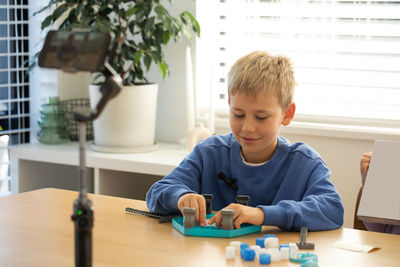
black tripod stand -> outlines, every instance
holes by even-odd
[[[115,74],[113,70],[106,63],[106,68],[103,73],[106,77],[106,81],[101,85],[100,89],[102,96],[94,110],[82,110],[74,112],[74,120],[78,121],[79,135],[79,165],[78,176],[79,194],[78,199],[75,200],[73,206],[73,214],[70,218],[74,221],[75,237],[75,267],[88,267],[92,266],[92,231],[94,220],[93,204],[91,200],[87,198],[87,182],[86,159],[86,123],[93,120],[98,117],[109,99],[115,96],[119,93],[121,86],[121,80],[119,76]]]
[[[74,221],[75,237],[75,267],[88,267],[92,266],[92,230],[94,222],[93,205],[92,201],[87,198],[86,150],[86,123],[95,120],[100,114],[108,101],[119,93],[122,87],[122,79],[113,69],[108,62],[113,62],[114,55],[118,47],[118,42],[114,42],[111,50],[109,52],[109,47],[111,43],[111,36],[105,33],[86,31],[50,31],[47,35],[43,48],[38,57],[38,63],[40,67],[59,69],[70,72],[85,71],[92,72],[101,72],[105,78],[105,82],[101,84],[100,88],[101,97],[94,109],[85,109],[75,110],[73,114],[74,120],[78,121],[79,131],[79,171],[78,175],[79,195],[73,205],[73,214],[70,218]]]
[[[78,199],[75,200],[73,206],[73,214],[70,218],[74,221],[75,243],[75,266],[92,266],[92,230],[94,221],[93,206],[92,201],[87,198],[87,183],[86,160],[86,121],[78,121],[79,135],[79,163],[78,176],[79,194]]]

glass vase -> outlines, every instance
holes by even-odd
[[[69,135],[67,129],[68,124],[68,120],[65,115],[67,111],[65,107],[62,105],[60,103],[59,97],[49,97],[47,103],[41,105],[40,110],[40,117],[38,123],[41,129],[37,132],[37,137],[40,142],[46,144],[58,144],[65,143],[69,141]]]

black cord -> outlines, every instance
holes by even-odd
[[[223,172],[219,172],[217,175],[219,179],[223,180],[227,185],[227,186],[232,187],[236,192],[238,189],[238,185],[237,187],[236,182],[237,180],[233,178],[230,178],[226,177],[226,176]]]

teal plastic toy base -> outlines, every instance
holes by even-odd
[[[304,252],[306,253],[297,253],[291,254],[289,258],[291,262],[301,263],[312,262],[316,263],[318,262],[318,258],[317,255],[309,252]],[[311,264],[310,266],[312,266]]]
[[[172,224],[174,228],[184,235],[190,236],[209,237],[215,237],[230,238],[257,232],[261,232],[262,226],[258,226],[247,224],[243,224],[240,229],[226,230],[220,229],[213,226],[206,226],[204,227],[196,226],[193,228],[183,228],[183,217],[172,218]],[[207,215],[207,219],[211,218],[214,215],[212,214]]]

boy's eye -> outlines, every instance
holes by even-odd
[[[244,118],[245,115],[243,114],[237,114],[233,113],[235,117],[240,118]]]
[[[260,120],[264,120],[268,119],[268,116],[264,117],[262,117],[256,116],[256,119]]]

